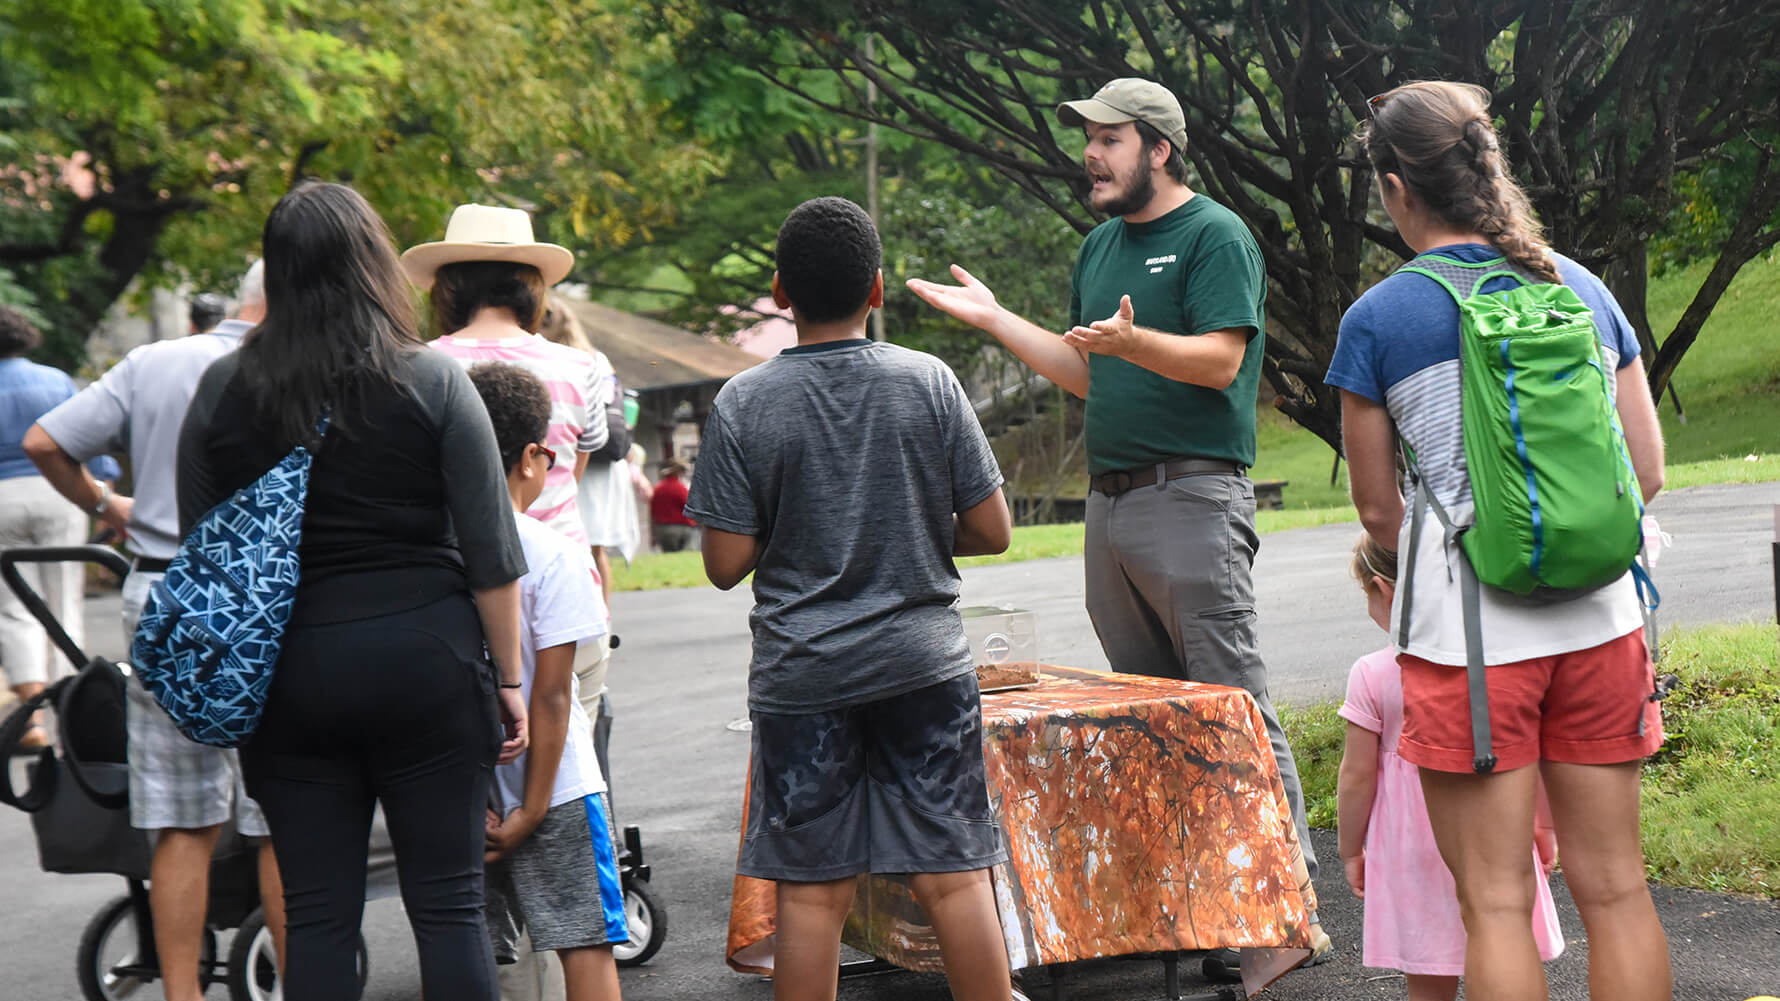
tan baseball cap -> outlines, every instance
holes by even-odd
[[[1186,134],[1184,114],[1176,96],[1161,84],[1139,78],[1119,78],[1106,83],[1092,98],[1061,103],[1055,110],[1059,120],[1064,126],[1077,127],[1089,122],[1109,125],[1139,120],[1157,130],[1185,156]]]

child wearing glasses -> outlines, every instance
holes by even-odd
[[[539,378],[510,363],[481,363],[468,372],[492,420],[528,570],[519,583],[523,689],[530,711],[531,743],[525,756],[497,768],[486,828],[485,874],[488,922],[498,962],[514,963],[520,928],[528,930],[534,951],[556,951],[562,965],[568,1001],[619,1001],[620,988],[611,945],[628,940],[621,885],[606,804],[606,787],[592,746],[591,727],[578,698],[574,665],[576,646],[603,637],[607,616],[588,550],[525,513],[542,490],[555,456],[546,442],[552,399]]]

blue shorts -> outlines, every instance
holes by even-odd
[[[629,941],[623,902],[623,891],[614,851],[614,843],[603,794],[594,794],[552,807],[536,830],[505,858],[485,868],[487,922],[498,963],[515,963],[520,930],[529,931],[533,950],[539,952],[603,946]]]

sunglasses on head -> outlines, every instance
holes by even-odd
[[[1387,91],[1368,98],[1366,104],[1368,117],[1375,120],[1380,110],[1389,97],[1391,92]]]

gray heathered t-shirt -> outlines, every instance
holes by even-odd
[[[140,557],[172,559],[180,542],[176,486],[177,450],[181,425],[200,378],[213,361],[236,350],[253,324],[227,319],[212,332],[139,346],[92,384],[38,420],[46,433],[70,456],[81,461],[103,454],[129,457],[135,497],[125,547]]]
[[[956,677],[974,669],[957,606],[961,581],[952,556],[955,515],[985,501],[1004,482],[987,441],[956,375],[934,356],[883,343],[851,340],[791,349],[731,379],[718,395],[707,422],[685,512],[705,527],[760,538],[764,546],[755,574],[749,702],[752,710],[785,714],[812,713],[884,699]]]

